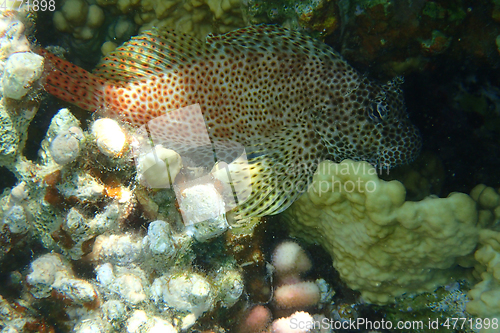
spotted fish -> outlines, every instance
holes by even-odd
[[[410,161],[418,154],[421,144],[419,132],[409,120],[398,84],[392,81],[386,84],[372,82],[352,68],[330,47],[301,33],[274,26],[260,25],[240,29],[223,35],[207,37],[206,43],[189,36],[171,31],[152,30],[132,38],[108,56],[90,73],[47,52],[43,53],[53,68],[47,76],[45,88],[49,93],[89,111],[101,110],[134,126],[140,126],[172,110],[195,104],[200,105],[206,127],[211,140],[227,140],[244,146],[249,158],[248,170],[250,175],[251,192],[249,198],[238,207],[239,216],[261,216],[279,213],[288,207],[306,187],[319,162],[324,159],[338,161],[348,158],[390,167]],[[188,126],[185,131],[197,131]]]

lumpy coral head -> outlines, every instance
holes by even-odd
[[[274,293],[274,302],[278,308],[283,308],[288,309],[292,308],[298,309],[313,306],[318,304],[320,300],[320,291],[317,285],[313,282],[300,282],[281,286],[277,288]]]
[[[272,255],[272,264],[274,267],[278,276],[282,278],[288,276],[298,276],[306,272],[312,268],[312,263],[304,249],[297,243],[293,241],[284,241],[276,246]]]
[[[436,287],[447,283],[453,275],[452,270],[457,263],[457,258],[470,254],[475,248],[478,237],[476,204],[467,194],[453,193],[446,198],[429,197],[419,202],[405,202],[405,190],[402,184],[396,181],[387,182],[379,179],[374,168],[369,163],[346,160],[339,164],[327,161],[321,163],[308,191],[284,213],[292,234],[309,242],[318,243],[330,253],[335,267],[344,281],[352,288],[360,291],[366,302],[382,304],[390,302],[396,297],[404,293],[431,291]]]
[[[262,305],[256,305],[247,312],[244,316],[242,321],[238,327],[237,333],[260,333],[266,331],[271,322],[272,318],[272,314],[270,310],[266,307]]]

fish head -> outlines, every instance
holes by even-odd
[[[373,94],[369,97],[364,109],[366,115],[365,126],[370,128],[373,124],[373,130],[368,135],[374,139],[377,149],[373,151],[373,155],[368,159],[380,166],[389,167],[408,163],[414,160],[420,152],[422,144],[422,140],[418,129],[410,120],[404,101],[402,89],[400,89],[401,79],[397,78],[382,85],[373,84]]]
[[[401,79],[396,79],[385,84],[379,84],[372,82],[365,78],[351,91],[335,99],[336,103],[333,114],[325,119],[334,120],[328,124],[323,120],[322,128],[326,126],[332,131],[323,135],[330,159],[341,160],[347,158],[366,161],[373,165],[390,168],[399,165],[409,163],[417,157],[420,151],[422,142],[419,130],[411,122],[405,106],[402,92],[400,88]]]

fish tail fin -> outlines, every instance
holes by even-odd
[[[290,206],[300,195],[306,191],[323,153],[319,148],[320,137],[307,122],[301,122],[277,132],[272,136],[250,147],[245,145],[248,160],[245,165],[241,165],[240,169],[250,176],[251,194],[246,194],[246,200],[237,207],[234,216],[236,222],[243,218],[278,214]]]
[[[103,88],[105,85],[105,80],[67,61],[62,59],[43,49],[41,49],[37,52],[45,58],[45,63],[46,75],[44,85],[45,90],[49,93],[62,100],[78,106],[91,112],[103,107]]]

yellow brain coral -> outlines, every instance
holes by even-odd
[[[399,181],[387,182],[379,179],[374,168],[369,163],[346,160],[339,164],[327,161],[321,163],[308,191],[283,214],[292,234],[309,242],[319,244],[332,255],[334,267],[338,270],[342,279],[352,288],[359,291],[367,302],[381,304],[387,303],[403,293],[430,291],[449,282],[454,268],[461,257],[468,255],[474,250],[478,239],[478,215],[475,202],[467,194],[453,193],[447,198],[428,197],[418,202],[405,202],[405,189]]]

